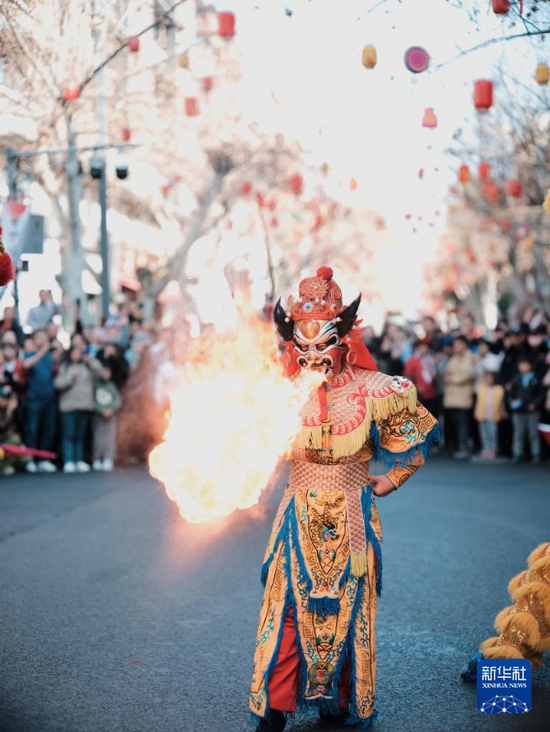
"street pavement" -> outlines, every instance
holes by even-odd
[[[76,476],[23,476],[0,480],[0,732],[244,732],[248,730],[247,695],[261,592],[258,575],[280,487],[265,495],[259,507],[208,526],[188,525],[144,469],[135,468],[107,474]],[[459,678],[460,668],[481,640],[492,634],[493,616],[508,603],[506,589],[509,579],[523,568],[528,554],[538,543],[550,539],[550,468],[473,465],[436,458],[397,493],[378,502],[384,528],[384,590],[377,621],[378,689],[378,732],[460,732],[495,729],[534,732],[550,731],[550,660],[534,675],[532,712],[521,716],[482,716],[475,707],[475,685],[464,685]],[[314,732],[328,729],[319,723],[301,718],[288,723],[291,732]]]

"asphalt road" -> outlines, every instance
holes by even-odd
[[[269,493],[255,513],[240,513],[214,527],[191,526],[180,518],[175,507],[144,470],[133,469],[106,475],[66,476],[23,476],[0,481],[0,732],[244,732],[248,730],[247,693],[261,592],[259,572],[277,496]],[[460,667],[481,640],[491,634],[493,617],[507,602],[506,585],[538,542],[550,539],[550,468],[478,466],[436,458],[396,494],[379,502],[384,528],[385,591],[379,605],[377,627],[379,732],[461,732],[493,729],[537,732],[550,729],[550,660],[534,676],[533,710],[524,716],[482,716],[475,707],[475,686],[465,685],[457,678]],[[302,718],[287,725],[292,732],[312,732],[328,728]]]

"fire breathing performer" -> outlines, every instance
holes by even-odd
[[[322,718],[367,729],[375,718],[375,614],[382,583],[381,524],[374,500],[396,491],[419,469],[438,435],[437,421],[417,400],[416,389],[408,379],[380,373],[362,340],[357,315],[361,297],[344,308],[341,291],[329,267],[321,267],[314,276],[300,282],[298,300],[290,296],[285,310],[278,301],[273,314],[279,333],[287,343],[284,357],[287,374],[292,377],[302,369],[314,369],[325,374],[325,381],[309,398],[301,413],[302,427],[293,447],[290,479],[275,518],[262,569],[265,591],[260,613],[249,708],[258,722],[257,732],[281,732],[286,725],[286,714],[303,707],[317,707]],[[383,475],[370,474],[370,460],[381,461],[389,471]]]

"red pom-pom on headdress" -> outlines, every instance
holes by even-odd
[[[322,266],[318,268],[317,273],[316,273],[318,277],[321,277],[326,280],[329,281],[332,279],[333,275],[333,271],[330,267],[324,266]]]
[[[0,225],[0,286],[4,286],[16,277],[15,268],[10,256],[5,250],[2,241],[2,228]]]

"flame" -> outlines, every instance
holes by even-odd
[[[198,523],[229,515],[237,509],[247,509],[256,504],[280,458],[288,453],[301,425],[300,411],[311,391],[325,379],[317,372],[307,372],[291,380],[284,376],[276,335],[273,326],[262,321],[254,314],[242,318],[238,331],[225,334],[212,333],[195,341],[189,351],[186,364],[170,397],[168,424],[162,442],[154,448],[149,457],[150,474],[164,485],[168,497],[177,504],[181,516],[190,522]]]

